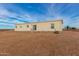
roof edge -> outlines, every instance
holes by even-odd
[[[61,21],[63,25],[63,20],[48,20],[50,21],[46,21],[34,22],[22,23],[18,23],[15,25],[24,24],[33,23],[37,23],[48,22],[52,22]]]

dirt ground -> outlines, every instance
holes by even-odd
[[[71,31],[64,31],[59,34],[56,34],[52,32],[21,32],[7,31],[0,31],[0,55],[13,56],[68,56],[75,55],[73,56],[77,55],[76,56],[78,55],[79,57],[79,32]]]

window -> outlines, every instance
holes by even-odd
[[[17,29],[17,26],[16,27]]]
[[[51,24],[51,29],[54,29],[54,24]]]
[[[27,25],[27,29],[29,26],[30,25]]]
[[[22,28],[22,26],[19,27]]]

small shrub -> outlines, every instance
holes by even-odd
[[[55,34],[59,34],[59,31],[54,31]]]

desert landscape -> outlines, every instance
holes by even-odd
[[[73,56],[77,55],[75,56],[79,55],[79,32],[77,31],[64,31],[58,34],[51,32],[22,32],[8,31],[0,31],[0,55],[3,56],[70,56],[75,55]]]

